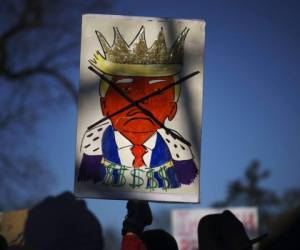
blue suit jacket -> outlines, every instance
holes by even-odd
[[[188,184],[192,183],[196,176],[198,171],[193,159],[187,160],[177,161],[172,158],[169,148],[158,132],[155,146],[153,149],[150,164],[151,168],[155,169],[156,167],[161,166],[168,162],[172,161],[173,166],[166,168],[166,176],[168,179],[168,187],[165,187],[166,184],[158,172],[154,172],[154,177],[158,184],[158,187],[163,188],[178,188],[182,184]],[[79,169],[78,181],[87,181],[92,180],[95,182],[99,182],[103,181],[107,173],[106,167],[101,163],[103,159],[118,165],[121,164],[115,139],[114,132],[112,126],[108,126],[103,134],[101,145],[102,149],[102,155],[92,155],[84,154]],[[118,168],[112,171],[114,182],[118,183],[120,175]]]

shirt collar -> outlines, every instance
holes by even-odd
[[[119,132],[117,131],[115,131],[115,139],[118,149],[121,149],[127,147],[131,147],[133,144],[125,137]],[[143,145],[147,148],[151,150],[153,150],[155,146],[157,137],[157,133],[154,133]]]
[[[118,149],[120,149],[126,147],[132,146],[132,143],[125,137],[119,132],[117,131],[115,131],[115,139]]]
[[[155,146],[157,137],[157,133],[154,133],[143,145],[148,148],[148,149],[153,150]]]

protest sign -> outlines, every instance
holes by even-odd
[[[185,202],[199,202],[200,137],[201,129],[204,37],[205,21],[198,20],[170,19],[87,14],[83,16],[82,23],[80,74],[77,133],[75,188],[75,195],[83,197],[114,199],[131,199]]]

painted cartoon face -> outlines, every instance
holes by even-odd
[[[174,78],[172,76],[162,77],[122,77],[116,76],[111,79],[122,91],[125,94],[134,101],[139,99],[161,89],[166,86],[174,82]],[[137,107],[132,107],[112,117],[111,120],[114,129],[124,134],[129,132],[140,133],[149,133],[154,132],[161,127],[150,117],[145,114]],[[174,87],[173,87],[139,103],[144,108],[151,112],[154,117],[161,123],[164,123],[166,119],[172,120],[175,116],[177,107],[174,101]],[[130,104],[127,100],[110,87],[107,92],[105,97],[101,98],[101,104],[103,115],[108,116],[113,113]]]

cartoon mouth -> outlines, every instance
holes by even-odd
[[[147,120],[153,124],[155,124],[152,119],[151,119],[147,117],[136,117],[134,118],[128,119],[125,123],[124,121],[124,125],[125,125],[135,120]]]
[[[137,114],[145,114],[139,109],[133,109],[129,111],[126,115],[129,116],[133,116]]]

